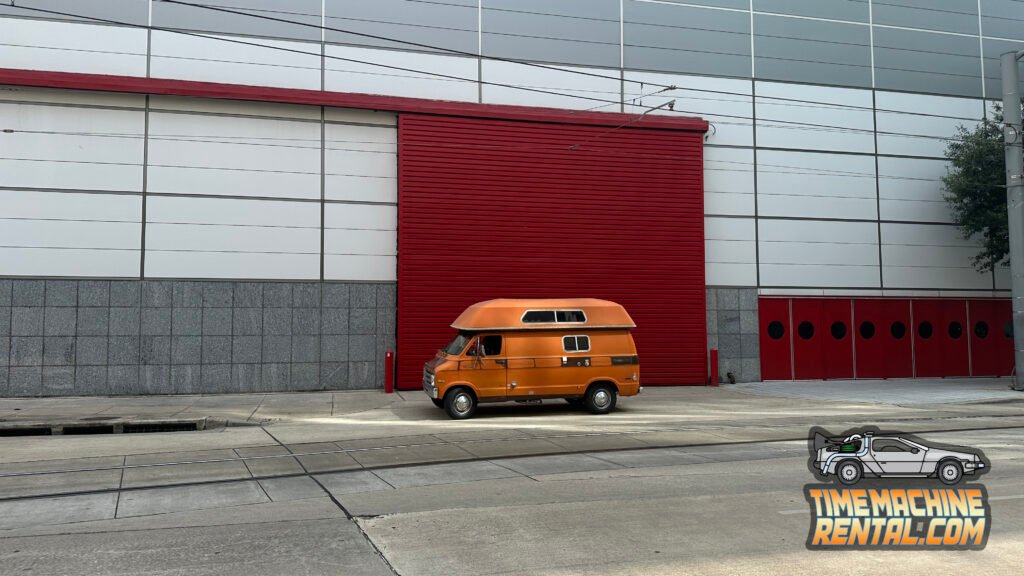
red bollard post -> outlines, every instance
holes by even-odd
[[[395,369],[394,352],[388,350],[385,354],[385,372],[384,391],[389,394],[394,392],[394,375]]]
[[[719,386],[719,376],[718,353],[718,349],[710,349],[710,385],[717,387]]]

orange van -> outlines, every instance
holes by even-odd
[[[641,392],[638,355],[630,330],[636,325],[621,304],[596,299],[498,299],[475,304],[464,311],[451,326],[459,331],[458,335],[424,366],[423,388],[433,402],[455,420],[473,417],[479,403],[514,401],[525,403],[538,403],[544,399],[565,398],[572,406],[582,406],[594,414],[604,414],[614,410],[618,396],[632,396]]]

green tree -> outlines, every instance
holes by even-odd
[[[981,252],[972,259],[975,266],[981,272],[991,271],[996,266],[1007,261],[1009,252],[1009,244],[1005,179],[1005,153],[1002,129],[1002,109],[997,107],[992,117],[971,129],[959,125],[956,135],[947,144],[946,155],[950,162],[947,175],[942,178],[946,193],[945,198],[951,210],[953,220],[967,240],[980,236]]]

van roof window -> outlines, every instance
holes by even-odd
[[[523,314],[522,321],[525,324],[542,323],[575,323],[580,324],[586,322],[586,314],[581,310],[529,310]]]

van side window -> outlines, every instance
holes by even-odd
[[[586,352],[590,351],[590,347],[589,336],[563,336],[563,349],[567,352]]]
[[[501,354],[502,344],[502,337],[499,335],[486,335],[481,340],[483,348],[484,356],[496,356]]]
[[[585,313],[581,310],[559,310],[556,314],[558,323],[586,323],[586,318]]]
[[[555,323],[555,311],[551,310],[532,310],[525,313],[522,319],[522,323]]]

